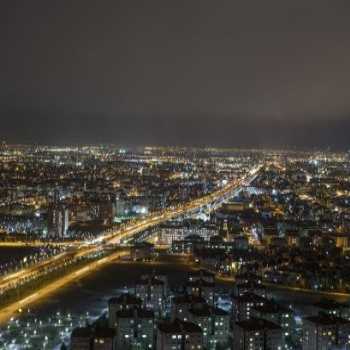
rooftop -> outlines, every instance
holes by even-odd
[[[202,333],[202,329],[197,325],[191,322],[185,322],[178,319],[176,319],[172,322],[163,322],[158,324],[158,328],[161,332],[168,333]]]
[[[281,327],[274,323],[263,319],[253,318],[252,319],[236,322],[236,325],[245,330],[246,331],[252,331],[267,330],[265,329],[272,330],[276,330],[281,329]]]
[[[120,295],[120,296],[109,299],[109,305],[113,304],[130,305],[139,305],[142,303],[141,299],[140,299],[133,295],[128,293],[124,293]]]

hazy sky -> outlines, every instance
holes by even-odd
[[[295,0],[257,1],[211,0],[108,1],[100,0],[2,0],[0,6],[0,97],[0,137],[10,142],[79,143],[111,142],[120,143],[182,144],[236,146],[318,146],[349,147],[350,107],[350,0]]]

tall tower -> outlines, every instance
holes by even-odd
[[[53,203],[50,204],[48,211],[48,237],[53,238],[62,238],[66,237],[69,225],[69,211],[67,207],[62,203],[60,203],[59,192],[55,189]]]
[[[67,236],[67,233],[69,225],[69,213],[68,208],[61,204],[57,205],[53,205],[53,206],[49,208],[48,217],[48,236],[52,238],[63,238]]]

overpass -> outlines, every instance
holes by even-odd
[[[101,242],[109,244],[120,244],[122,240],[132,238],[132,236],[140,232],[158,225],[169,220],[171,220],[192,212],[209,205],[214,210],[222,205],[222,203],[236,195],[246,186],[252,183],[258,175],[263,165],[259,165],[250,171],[247,176],[240,180],[239,181],[235,180],[218,190],[217,190],[212,193],[197,199],[177,206],[177,207],[164,210],[164,211],[149,215],[148,217],[141,221],[128,227],[119,229],[100,236],[88,243],[96,243]]]
[[[113,244],[119,244],[122,240],[132,238],[132,236],[145,230],[158,225],[164,222],[181,216],[194,210],[198,210],[204,206],[210,205],[214,208],[220,205],[225,201],[241,191],[243,187],[252,182],[257,177],[262,166],[258,166],[250,171],[248,175],[239,181],[232,181],[225,186],[212,193],[205,196],[169,209],[156,213],[150,215],[142,221],[135,223],[117,230],[106,233],[97,238],[73,247],[68,251],[62,253],[56,257],[52,257],[46,261],[26,269],[17,271],[16,273],[6,276],[0,277],[0,287],[5,288],[10,286],[15,290],[17,282],[29,276],[38,272],[44,266],[50,266],[50,264],[55,264],[64,263],[66,257],[73,254],[81,257],[103,249],[106,245]],[[22,299],[11,304],[0,310],[0,324],[9,319],[19,308],[23,308],[54,291],[59,286],[63,286],[76,278],[87,274],[108,263],[122,254],[115,253],[107,257],[103,257],[87,264],[79,270],[62,276],[59,280],[48,283],[47,285],[36,290],[31,290],[31,294]]]

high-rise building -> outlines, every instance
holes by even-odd
[[[48,214],[48,236],[52,238],[63,238],[67,236],[69,225],[69,212],[68,208],[61,204],[54,204],[49,207]]]
[[[232,297],[232,317],[234,321],[241,321],[250,319],[253,315],[253,308],[256,308],[258,306],[263,306],[267,299],[255,294],[249,293],[241,295]]]
[[[200,296],[196,295],[193,295],[186,294],[178,296],[177,296],[172,299],[171,311],[172,319],[179,319],[184,321],[188,321],[190,318],[189,310],[193,307],[198,305],[199,306],[206,303],[205,299]]]
[[[79,327],[74,329],[71,335],[71,339],[70,350],[116,350],[115,341],[115,330],[110,328],[100,327],[92,327],[88,326],[86,327]]]
[[[130,309],[117,311],[116,316],[116,339],[117,349],[129,350],[137,348],[141,350],[152,349],[154,344],[154,312],[152,311],[140,308],[134,308]]]
[[[57,189],[54,191],[54,195],[53,202],[49,204],[48,213],[48,237],[53,238],[63,238],[67,236],[67,232],[69,227],[69,210],[64,204],[60,202],[60,197],[59,192]]]
[[[303,327],[302,350],[326,350],[334,348],[341,348],[350,347],[350,321],[344,319],[339,317],[324,314],[320,314],[317,316],[308,317],[303,320]]]
[[[109,327],[115,327],[116,325],[116,314],[118,311],[134,309],[135,308],[141,307],[142,303],[142,300],[129,293],[124,293],[117,297],[111,298],[108,303],[108,307],[109,311],[108,313],[109,317]]]
[[[223,346],[228,344],[228,339],[230,332],[230,314],[222,309],[210,306],[207,304],[194,304],[189,310],[189,317],[190,321],[200,326],[203,332],[203,344],[206,349],[216,349],[219,344]]]
[[[283,336],[285,340],[293,338],[296,334],[295,333],[296,326],[293,315],[293,311],[290,309],[280,305],[273,301],[268,300],[262,305],[258,305],[252,309],[252,316],[256,318],[260,318],[274,323],[280,326],[283,330]]]
[[[209,305],[214,305],[215,287],[215,283],[213,282],[208,282],[207,280],[203,279],[194,279],[196,280],[191,280],[187,282],[186,287],[186,293],[191,294],[203,297]]]
[[[171,322],[163,322],[158,324],[157,331],[157,350],[182,350],[203,349],[202,329],[194,323],[190,322],[186,322],[176,319]]]
[[[116,333],[116,339],[117,349],[131,349],[136,347],[138,349],[152,349],[154,340],[154,313],[153,311],[142,308],[142,300],[131,294],[123,294],[120,296],[109,300],[109,326],[115,329]]]
[[[164,311],[167,299],[167,276],[146,275],[142,276],[135,286],[135,295],[142,300],[143,305],[147,308],[151,309],[157,313],[161,313]]]
[[[108,225],[112,224],[115,216],[115,209],[114,205],[111,200],[107,199],[107,200],[100,201],[98,204],[98,217],[103,223]]]
[[[325,314],[327,314],[331,316],[335,316],[350,320],[350,305],[346,303],[341,303],[331,300],[324,299],[313,304],[314,315],[316,315],[320,313]]]
[[[271,322],[262,319],[258,319],[252,318],[252,319],[241,321],[235,323],[233,329],[233,349],[238,350],[282,350],[283,344],[284,346],[282,331],[281,327]]]

